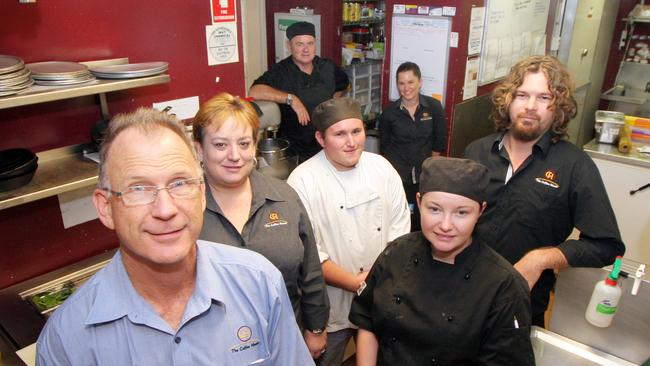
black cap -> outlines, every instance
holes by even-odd
[[[361,109],[359,103],[354,99],[343,97],[345,98],[338,98],[330,99],[320,104],[312,111],[311,122],[318,131],[324,133],[326,129],[336,123],[346,119],[354,118],[362,120]]]
[[[296,36],[303,35],[309,35],[315,38],[315,26],[311,23],[302,21],[291,24],[286,30],[286,35],[289,40]]]
[[[420,178],[420,194],[423,195],[428,192],[436,191],[450,193],[460,195],[476,201],[481,205],[486,199],[486,189],[489,182],[488,169],[483,165],[474,161],[466,159],[439,157],[430,157],[423,162]]]

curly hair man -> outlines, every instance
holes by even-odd
[[[490,184],[488,188],[488,205],[477,226],[476,239],[491,246],[512,263],[527,281],[531,290],[533,325],[544,326],[544,313],[548,305],[549,293],[555,282],[554,270],[570,266],[599,267],[612,263],[617,255],[622,255],[625,251],[612,208],[596,165],[585,152],[564,139],[567,135],[567,126],[576,113],[571,77],[565,67],[553,56],[531,56],[517,63],[493,91],[492,99],[494,106],[491,116],[495,123],[496,133],[473,142],[466,148],[464,156],[487,166],[490,172]],[[579,239],[567,239],[575,227],[580,231]]]

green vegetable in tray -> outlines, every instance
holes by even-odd
[[[76,289],[74,283],[69,281],[64,283],[61,289],[43,292],[33,295],[31,299],[32,303],[42,312],[53,308],[63,303]]]

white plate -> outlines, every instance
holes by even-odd
[[[141,63],[123,64],[117,65],[95,66],[90,69],[93,73],[108,74],[140,73],[148,72],[152,72],[156,71],[161,72],[168,68],[168,62],[147,62],[145,63]]]
[[[50,86],[59,86],[72,85],[79,84],[91,81],[96,80],[93,76],[88,77],[90,78],[78,79],[56,80],[40,80],[36,79],[34,80],[37,85]]]
[[[24,67],[14,72],[2,74],[0,74],[0,81],[10,79],[21,77],[30,74],[29,70]]]
[[[29,75],[25,75],[20,77],[14,78],[12,79],[0,80],[0,88],[10,86],[14,86],[22,84],[27,82],[31,79]]]
[[[96,77],[110,79],[121,79],[134,78],[151,76],[160,74],[164,73],[167,69],[160,70],[155,70],[146,72],[130,73],[104,73],[92,72]]]
[[[23,60],[17,57],[8,55],[0,55],[0,74],[3,74],[13,72],[19,70],[23,68],[24,64]]]
[[[43,77],[41,78],[54,77],[74,77],[80,74],[85,74],[88,70],[87,66],[75,62],[57,61],[49,61],[43,62],[33,63],[25,65],[32,73],[33,78]]]

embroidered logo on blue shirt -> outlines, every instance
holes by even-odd
[[[547,170],[544,174],[544,177],[539,177],[534,179],[537,181],[537,182],[551,187],[557,189],[560,187],[555,181],[557,174],[551,170]]]
[[[269,214],[267,223],[264,226],[267,228],[280,225],[287,225],[288,223],[287,221],[281,218],[279,213],[273,211]]]
[[[247,350],[255,347],[259,345],[259,339],[255,338],[252,338],[253,334],[251,328],[247,326],[241,326],[237,331],[237,337],[241,342],[230,347],[230,352],[235,353]]]

